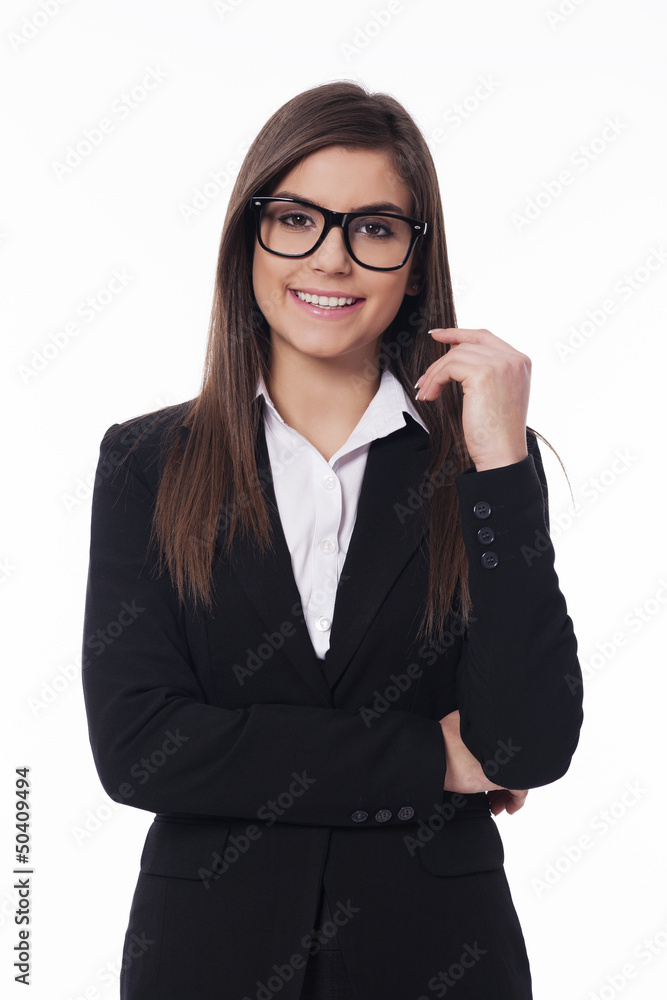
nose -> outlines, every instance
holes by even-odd
[[[328,270],[344,271],[349,270],[352,262],[346,248],[342,226],[333,224],[322,243],[310,257],[312,267]]]

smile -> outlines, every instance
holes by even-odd
[[[353,304],[359,300],[353,297],[345,297],[325,296],[313,294],[294,289],[291,289],[300,300],[322,308],[344,308]]]
[[[367,299],[348,296],[328,296],[305,292],[297,289],[289,289],[290,295],[297,309],[317,320],[330,321],[343,320],[362,309]]]

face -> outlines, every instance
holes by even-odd
[[[344,358],[347,365],[376,357],[381,336],[395,315],[405,295],[418,294],[411,286],[415,279],[414,249],[407,263],[400,269],[386,272],[374,271],[357,264],[347,253],[341,227],[333,227],[315,252],[301,259],[288,259],[265,251],[256,239],[253,263],[253,286],[257,302],[269,325],[272,351],[321,359]],[[411,195],[405,183],[392,172],[388,158],[382,151],[327,147],[308,156],[266,194],[273,195],[291,195],[335,211],[348,212],[368,204],[392,203],[397,207],[385,209],[411,218],[413,212]],[[350,297],[360,300],[349,309],[318,309],[299,300],[296,291],[320,295]]]

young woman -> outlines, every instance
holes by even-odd
[[[146,838],[125,940],[121,993],[124,1000],[266,1000],[273,997],[403,1000],[446,996],[455,985],[457,1000],[527,1000],[532,996],[529,961],[503,867],[504,855],[494,815],[519,810],[530,788],[552,783],[567,771],[579,737],[583,709],[577,644],[554,567],[544,473],[535,433],[527,424],[530,359],[490,331],[456,328],[439,187],[432,158],[415,122],[397,100],[338,81],[301,93],[272,115],[249,150],[235,183],[223,229],[204,378],[197,398],[110,426],[103,438],[94,492],[84,631],[83,680],[93,758],[111,799],[156,814]]]

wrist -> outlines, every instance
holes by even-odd
[[[493,455],[476,461],[474,459],[475,470],[479,472],[491,469],[495,469],[515,464],[525,459],[529,455],[526,447],[521,451],[516,451]]]

